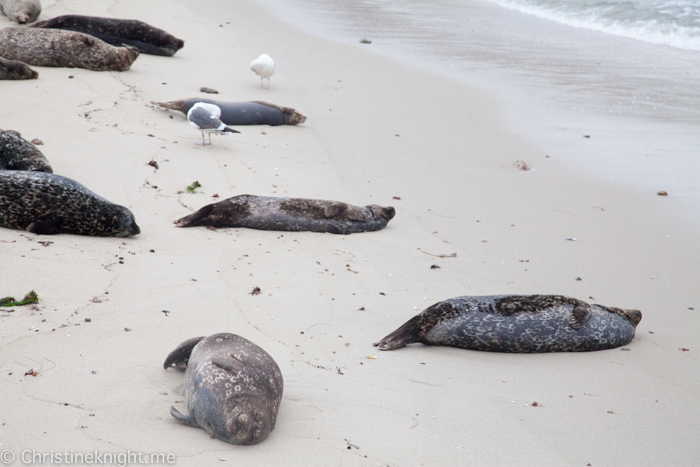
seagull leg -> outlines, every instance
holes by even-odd
[[[211,145],[211,132],[209,132],[209,143],[207,144]]]
[[[200,129],[202,136],[202,141],[201,145],[200,143],[196,143],[194,144],[199,145],[203,146],[207,144],[205,144],[204,135],[204,131],[201,131]]]

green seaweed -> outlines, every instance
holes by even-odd
[[[200,187],[201,187],[201,185],[198,181],[194,181],[192,184],[187,187],[187,191],[190,193],[195,193],[195,190]]]
[[[17,301],[14,297],[7,296],[9,297],[0,298],[0,307],[21,306],[31,304],[36,304],[39,300],[38,296],[34,290],[32,290],[24,296],[24,297],[21,301]]]

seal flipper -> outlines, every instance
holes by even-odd
[[[240,372],[244,365],[240,360],[234,357],[230,356],[228,357],[213,357],[211,361],[213,365],[217,366],[225,370],[235,374]]]
[[[207,336],[201,336],[199,337],[192,338],[183,342],[174,350],[168,355],[164,363],[164,369],[167,369],[174,363],[178,369],[185,369],[193,349],[200,341]]]
[[[190,215],[184,217],[174,222],[177,227],[187,227],[196,226],[207,225],[206,218],[211,214],[215,207],[215,204],[210,204],[205,206],[194,213]]]
[[[421,315],[417,315],[393,332],[385,337],[381,341],[372,344],[382,350],[392,350],[406,346],[406,345],[420,341],[419,334],[421,331],[420,321]]]
[[[26,228],[27,231],[37,234],[50,235],[54,235],[60,233],[60,226],[62,222],[62,218],[50,217],[46,217],[44,218],[37,219],[30,223]]]
[[[172,405],[170,409],[170,414],[176,419],[187,424],[188,425],[194,427],[200,427],[200,426],[193,417],[188,415],[184,415],[180,412]]]
[[[592,316],[591,308],[589,304],[584,303],[576,306],[572,311],[569,317],[569,323],[573,329],[578,330],[584,327],[587,322],[589,321]]]
[[[324,218],[331,218],[335,217],[344,212],[348,209],[348,205],[346,203],[338,202],[334,202],[324,207]]]

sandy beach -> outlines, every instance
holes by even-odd
[[[38,67],[39,80],[1,82],[0,127],[43,142],[40,148],[57,173],[71,178],[134,213],[142,234],[127,239],[37,235],[0,228],[0,297],[37,291],[40,304],[0,310],[0,451],[11,450],[19,466],[23,452],[172,453],[177,465],[316,466],[692,466],[700,464],[700,332],[700,258],[698,221],[686,215],[698,196],[656,196],[663,186],[635,189],[626,184],[591,176],[558,156],[564,151],[595,152],[597,143],[578,132],[559,132],[556,141],[514,129],[495,89],[474,86],[371,52],[368,44],[327,41],[279,20],[255,2],[132,0],[43,2],[42,20],[68,13],[140,19],[186,41],[175,57],[140,56],[126,73]],[[384,353],[371,345],[431,304],[457,295],[562,294],[606,305],[643,311],[635,339],[624,348],[591,353],[499,354],[419,345]],[[286,385],[275,431],[259,446],[232,446],[178,422],[168,414],[171,404],[184,412],[183,372],[161,368],[166,355],[186,338],[231,331],[255,342],[274,357],[282,371]],[[174,227],[172,222],[211,202],[243,194],[318,198],[395,207],[397,215],[382,231],[349,235]],[[196,146],[202,136],[181,114],[152,106],[151,102],[206,96],[228,101],[262,100],[297,109],[309,118],[302,126],[237,126],[241,134],[212,137],[212,146]],[[265,51],[278,62],[271,89],[263,89],[248,63]],[[203,85],[219,90],[216,97],[198,92]],[[533,169],[525,172],[512,164],[524,159]],[[196,180],[202,185],[193,195],[185,189]],[[14,26],[1,16],[0,28]]]

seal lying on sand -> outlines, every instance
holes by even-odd
[[[279,367],[270,355],[257,345],[235,334],[221,333],[206,337],[196,337],[182,343],[165,359],[164,366],[166,370],[174,363],[178,368],[186,368],[185,387],[189,415],[184,415],[171,406],[170,412],[173,417],[193,427],[201,427],[218,439],[237,445],[250,445],[262,442],[274,428],[283,392],[283,379]]]
[[[453,298],[434,304],[374,345],[383,350],[392,350],[416,342],[428,345],[444,345],[475,350],[527,353],[540,352],[566,352],[604,350],[628,344],[634,337],[636,327],[643,318],[639,310],[626,310],[594,304],[558,295],[499,295],[495,296],[466,296]]]
[[[127,237],[141,233],[132,213],[126,208],[112,203],[92,192],[82,185],[68,178],[44,172],[0,170],[0,227],[24,230],[38,234],[48,235],[62,233],[95,236]]]
[[[116,46],[127,45],[137,47],[141,53],[164,56],[172,56],[184,46],[184,41],[162,30],[141,21],[134,20],[76,15],[65,15],[39,22],[31,26],[35,28],[44,28],[68,30],[85,33],[98,38],[108,43]]]
[[[41,12],[42,7],[39,0],[0,0],[0,11],[13,21],[22,24],[36,20]]]
[[[0,128],[0,170],[24,170],[46,172],[52,173],[52,169],[48,161],[37,147],[32,143],[21,137],[20,133],[12,130],[5,131]]]
[[[13,80],[36,79],[38,78],[38,73],[27,65],[28,64],[18,61],[10,60],[0,57],[0,80]]]
[[[92,36],[76,32],[53,29],[41,29],[12,27],[0,30],[0,55],[8,59],[21,61],[31,65],[54,67],[72,67],[83,68],[95,71],[127,71],[139,55],[138,49],[130,46],[122,47],[114,47]]]
[[[165,102],[151,102],[155,105],[172,110],[180,111],[185,114],[197,103],[203,103],[214,104],[221,109],[220,120],[227,125],[268,125],[272,126],[287,125],[296,125],[304,122],[306,117],[294,109],[260,101],[244,102],[225,102],[202,98],[191,98]]]
[[[299,198],[280,198],[249,195],[240,195],[204,207],[192,214],[173,222],[179,227],[202,226],[227,227],[243,227],[262,230],[327,232],[337,234],[349,234],[383,229],[395,214],[394,208],[371,205],[363,207],[353,206],[342,202]]]

